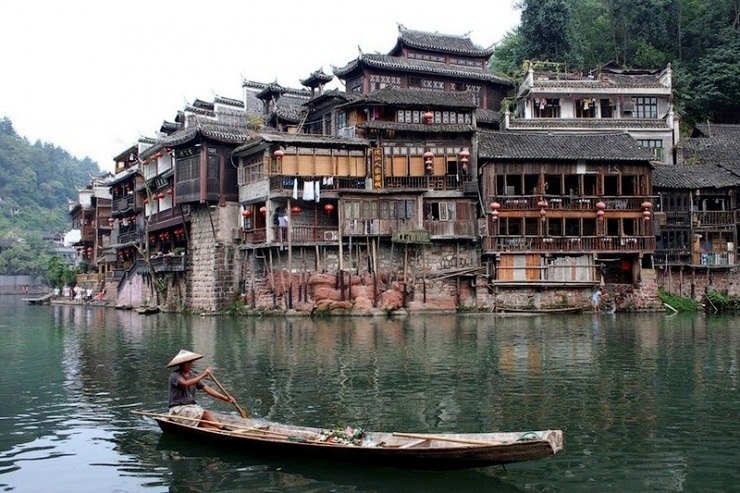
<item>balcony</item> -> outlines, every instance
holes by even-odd
[[[474,183],[471,176],[459,177],[455,175],[435,176],[423,175],[425,176],[409,176],[387,177],[383,178],[384,185],[382,189],[405,190],[429,190],[462,191],[466,183]],[[320,182],[320,192],[335,192],[359,190],[367,189],[365,177],[334,177],[330,183]],[[278,176],[271,176],[270,181],[270,191],[293,194],[295,177]],[[310,180],[312,177],[300,177],[298,185],[298,193],[302,195],[303,187],[303,180]],[[320,176],[315,178],[320,181]],[[474,187],[475,192],[478,187]]]
[[[157,256],[150,258],[150,263],[155,272],[159,273],[174,272],[184,272],[186,269],[186,255],[182,254],[178,255],[172,254],[164,254],[166,255]]]
[[[498,202],[501,206],[500,211],[515,210],[540,210],[539,202],[544,199],[547,203],[547,208],[551,210],[578,211],[596,211],[596,205],[599,201],[604,203],[606,211],[642,211],[642,204],[649,198],[640,196],[636,197],[571,196],[524,195],[507,195],[492,197],[488,202]]]
[[[655,236],[602,236],[568,237],[513,236],[483,237],[483,252],[489,254],[504,252],[511,253],[542,253],[555,252],[569,254],[577,254],[597,252],[602,253],[627,253],[652,252],[655,248]]]
[[[134,212],[135,208],[135,197],[132,193],[126,196],[121,198],[115,199],[112,202],[111,211],[113,216],[117,216],[126,215]]]
[[[336,244],[339,240],[338,230],[336,226],[307,226],[293,225],[291,233],[291,244],[298,245]],[[251,230],[244,230],[240,231],[239,236],[244,244],[253,245],[262,245],[267,243],[267,228],[256,228]],[[287,228],[271,227],[272,243],[284,245],[288,243],[288,233]]]

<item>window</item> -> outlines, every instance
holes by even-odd
[[[536,118],[560,118],[560,106],[558,98],[536,98],[534,102],[534,113]]]
[[[584,98],[582,99],[575,99],[575,112],[577,118],[596,118],[596,100],[592,98]]]
[[[456,202],[432,202],[427,205],[427,211],[425,219],[429,221],[435,220],[442,221],[452,221],[456,220]]]
[[[653,97],[636,97],[635,100],[635,118],[657,118],[657,98]]]
[[[648,150],[652,153],[656,160],[664,162],[664,151],[663,144],[662,140],[652,139],[638,139],[637,142],[638,145]]]

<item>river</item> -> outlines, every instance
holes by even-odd
[[[291,492],[508,491],[636,491],[727,492],[740,486],[740,396],[739,387],[740,317],[667,315],[662,313],[499,317],[488,315],[415,316],[403,318],[269,318],[195,317],[172,314],[141,315],[134,312],[83,306],[30,306],[16,296],[0,296],[0,350],[5,363],[0,374],[0,491],[117,492],[194,492],[287,491]],[[224,450],[163,435],[151,419],[130,413],[135,410],[165,411],[167,395],[167,362],[182,347],[205,355],[195,369],[211,366],[220,383],[253,415],[277,421],[329,428],[350,425],[372,430],[439,433],[444,432],[522,431],[557,428],[565,431],[565,450],[551,458],[501,467],[455,472],[418,472],[307,460],[266,458]],[[228,404],[200,395],[202,405],[233,413]]]

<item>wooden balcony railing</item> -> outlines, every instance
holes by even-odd
[[[170,254],[164,254],[166,255],[157,256],[150,258],[150,263],[155,272],[184,272],[186,269],[186,255],[182,254],[178,255]]]
[[[705,266],[709,267],[734,266],[736,255],[732,252],[707,252],[694,254],[687,248],[680,248],[678,249],[657,249],[654,254],[654,263],[658,266]]]
[[[127,196],[113,200],[112,205],[112,213],[124,213],[129,212],[134,210],[135,202],[135,196],[132,194]]]
[[[591,252],[652,252],[655,248],[655,237],[651,236],[597,236],[575,237],[550,237],[528,236],[491,236],[483,238],[483,249],[485,253],[508,252],[550,252],[554,251],[568,253]]]
[[[580,196],[540,195],[507,195],[490,197],[487,203],[498,202],[501,206],[501,211],[512,210],[540,210],[539,202],[544,199],[547,203],[547,208],[552,210],[595,211],[597,202],[604,202],[606,212],[611,210],[628,211],[641,211],[643,203],[651,198],[645,196],[633,197]]]
[[[459,177],[455,175],[435,176],[410,176],[384,177],[384,189],[427,190],[431,189],[438,190],[463,190],[464,183],[473,181],[471,176]],[[343,191],[366,190],[366,177],[334,177],[330,183],[321,182],[320,191]],[[271,176],[270,181],[270,191],[276,192],[293,193],[295,176]],[[297,190],[302,194],[303,186],[303,180],[310,180],[311,177],[300,177]]]

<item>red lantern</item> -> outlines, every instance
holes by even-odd
[[[250,209],[246,209],[242,211],[242,215],[244,218],[248,218],[251,217],[252,213]]]
[[[297,205],[295,205],[291,207],[291,213],[294,214],[298,214],[303,210]]]
[[[605,213],[604,210],[600,209],[597,212],[597,218],[599,221],[603,221]]]
[[[267,210],[266,206],[261,206],[263,207],[260,207],[259,211],[262,215],[266,215]]]
[[[468,163],[470,155],[470,153],[467,149],[463,149],[459,154],[460,159],[463,164]]]
[[[652,203],[648,201],[644,201],[641,205],[641,207],[645,210],[650,210],[652,207]]]
[[[494,209],[491,213],[493,221],[497,221],[499,217],[499,211]]]
[[[548,203],[543,199],[542,199],[538,202],[537,206],[541,208],[542,209],[544,209],[548,207]]]
[[[274,157],[279,160],[284,156],[284,152],[282,149],[278,149],[274,151]]]
[[[165,194],[161,192],[157,195],[157,197],[160,201],[161,200],[165,198]]]
[[[427,111],[422,115],[423,121],[426,124],[428,124],[432,122],[434,117],[433,113],[431,111]]]
[[[643,213],[643,218],[645,221],[649,221],[651,217],[651,212],[648,210],[644,210]]]
[[[323,208],[327,214],[331,214],[332,213],[334,209],[334,205],[330,203],[326,203]]]
[[[600,211],[602,211],[606,208],[606,204],[602,201],[598,201],[596,204],[596,208]]]
[[[490,207],[492,211],[496,211],[501,208],[501,204],[495,201],[490,204]]]

